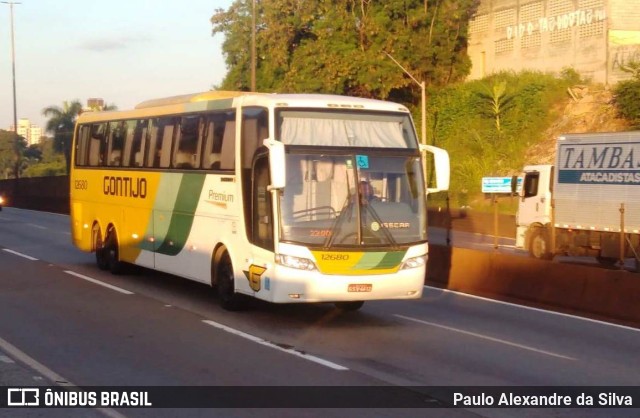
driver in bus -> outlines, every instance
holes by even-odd
[[[359,184],[359,193],[362,204],[367,204],[372,201],[379,200],[379,199],[375,194],[375,190],[368,179],[365,178],[361,178]]]

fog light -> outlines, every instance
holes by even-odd
[[[289,297],[293,299],[300,299],[300,296],[302,295],[298,294],[289,294]]]

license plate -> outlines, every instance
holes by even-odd
[[[372,284],[349,284],[348,287],[348,292],[371,292],[372,290]]]

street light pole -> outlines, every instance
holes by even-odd
[[[392,56],[389,53],[385,52],[383,53],[388,57],[397,65],[402,69],[404,73],[408,75],[412,80],[420,86],[421,90],[421,125],[422,143],[427,146],[426,129],[426,85],[425,81],[419,81],[409,72]]]
[[[257,62],[256,51],[256,0],[253,0],[252,5],[252,22],[251,53],[251,91],[254,92],[256,91],[256,60]]]
[[[16,92],[15,62],[15,50],[14,33],[13,10],[13,5],[22,4],[18,2],[6,1],[1,1],[0,3],[7,4],[10,6],[10,16],[11,38],[12,69],[13,83],[13,116],[14,128],[16,135],[18,131],[17,118]]]

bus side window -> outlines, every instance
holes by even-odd
[[[149,150],[149,162],[151,167],[156,168],[169,168],[171,160],[171,151],[173,139],[173,135],[175,130],[175,118],[161,118],[154,121],[154,125],[152,128],[152,145]]]
[[[130,162],[130,166],[135,167],[140,167],[144,166],[144,155],[146,146],[147,138],[148,124],[148,120],[138,120],[135,127],[133,137],[131,148]]]
[[[89,166],[102,166],[103,159],[106,128],[106,123],[100,123],[91,125],[91,130],[89,144]]]
[[[107,166],[120,166],[122,161],[124,141],[126,136],[126,126],[123,121],[109,122],[109,138],[107,146]]]
[[[205,121],[204,134],[204,146],[202,167],[206,169],[220,169],[221,154],[223,139],[225,128],[224,115],[208,115]]]
[[[183,169],[199,168],[200,157],[198,143],[199,145],[200,117],[198,116],[181,117],[180,127],[174,149],[173,160],[173,167]]]
[[[234,120],[227,120],[225,124],[221,150],[220,170],[233,170],[235,167],[235,126],[236,124]]]
[[[136,120],[128,120],[123,123],[126,127],[126,134],[124,142],[124,155],[122,161],[122,166],[127,167],[132,166],[131,162],[132,150],[134,139],[136,124]]]
[[[90,134],[90,125],[83,125],[79,127],[77,134],[75,148],[75,162],[76,166],[83,166],[87,164],[87,154],[89,146]]]

